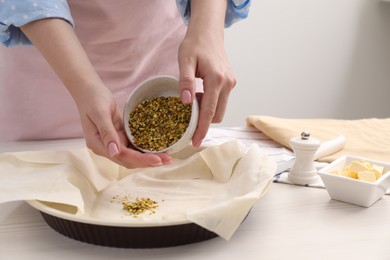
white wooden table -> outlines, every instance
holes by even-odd
[[[273,183],[269,192],[255,205],[250,214],[229,242],[221,238],[217,238],[199,243],[176,247],[157,249],[121,249],[91,245],[68,238],[51,229],[44,221],[39,212],[24,202],[15,202],[0,204],[0,260],[35,259],[193,259],[331,259],[390,259],[390,197],[386,196],[369,208],[364,208],[340,202],[330,200],[326,190],[321,188],[311,188],[279,183]],[[49,149],[56,147],[66,148],[83,146],[82,140],[18,143],[0,143],[0,152],[9,151]]]

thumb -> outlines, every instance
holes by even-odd
[[[179,86],[180,95],[181,97],[181,101],[185,104],[190,104],[195,96],[196,89],[195,78],[196,64],[192,64],[187,61],[186,63],[182,62],[179,62],[180,71]]]
[[[119,152],[119,138],[117,134],[117,132],[111,121],[107,120],[103,120],[98,128],[98,133],[99,131],[100,138],[104,146],[108,151],[108,153],[111,158],[116,156]]]
[[[118,144],[117,146],[116,142],[112,141],[113,142],[109,142],[108,146],[109,156],[112,158],[116,156],[118,154],[119,154]]]

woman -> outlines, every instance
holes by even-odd
[[[166,154],[144,154],[129,148],[122,121],[122,112],[125,101],[135,86],[148,77],[160,74],[168,74],[178,77],[182,103],[191,103],[196,93],[195,78],[203,79],[203,90],[198,127],[193,138],[193,146],[199,147],[211,123],[220,122],[223,118],[230,92],[236,83],[224,49],[224,27],[246,16],[251,1],[214,0],[170,1],[162,0],[144,1],[118,0],[114,1],[96,0],[83,1],[71,0],[0,0],[0,43],[11,48],[0,47],[0,116],[2,123],[0,134],[3,141],[70,138],[84,136],[87,145],[92,151],[128,168],[157,166],[170,163],[171,157]],[[17,47],[32,43],[36,48]],[[187,27],[182,19],[188,23]]]

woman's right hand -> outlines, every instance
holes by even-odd
[[[94,153],[106,157],[119,164],[128,168],[135,168],[164,165],[171,162],[171,157],[167,154],[146,154],[127,147],[129,143],[125,135],[121,111],[119,109],[109,89],[106,88],[94,69],[70,24],[61,19],[42,19],[27,24],[21,27],[22,30],[29,39],[45,58],[62,81],[72,96],[77,106],[87,145]]]
[[[129,142],[125,133],[122,116],[122,112],[118,107],[111,93],[106,87],[101,87],[99,90],[97,86],[95,93],[91,93],[85,98],[83,98],[77,102],[81,122],[83,129],[87,147],[88,147],[95,153],[110,159],[115,162],[127,168],[139,168],[152,166],[159,166],[171,163],[171,157],[167,154],[163,153],[155,154],[150,154],[142,153],[129,147]]]

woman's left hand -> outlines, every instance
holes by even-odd
[[[200,104],[200,111],[197,129],[193,137],[192,142],[195,147],[199,147],[206,135],[211,123],[218,123],[222,121],[227,107],[229,95],[236,83],[236,80],[226,54],[224,46],[224,20],[226,9],[226,0],[200,0],[191,2],[191,15],[186,35],[180,46],[178,58],[180,71],[179,85],[181,94],[182,103],[191,103],[196,94],[195,78],[201,78],[203,81],[203,93],[197,93]]]

